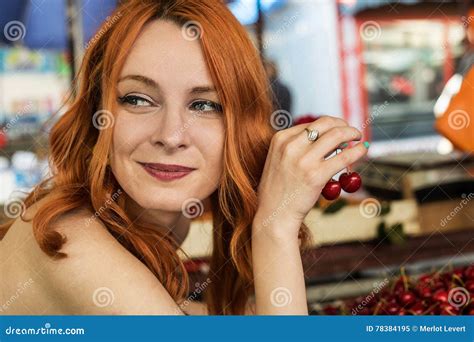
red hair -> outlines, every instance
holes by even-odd
[[[64,236],[50,228],[52,222],[65,213],[78,208],[89,208],[123,246],[141,260],[156,276],[177,303],[183,300],[188,292],[188,276],[172,238],[153,229],[133,223],[124,210],[125,196],[119,196],[116,201],[109,201],[121,189],[106,162],[112,142],[112,129],[99,130],[94,127],[92,117],[99,109],[114,112],[117,97],[116,86],[120,71],[135,40],[145,25],[152,20],[161,19],[170,20],[183,27],[190,23],[197,24],[201,34],[200,41],[206,62],[223,108],[226,133],[224,145],[224,171],[218,189],[210,196],[214,231],[209,277],[211,281],[205,293],[209,314],[243,314],[249,297],[253,292],[253,277],[251,257],[251,225],[257,209],[257,189],[273,132],[270,121],[272,107],[269,86],[260,57],[245,30],[220,0],[128,0],[117,8],[90,42],[79,73],[77,93],[65,114],[58,119],[50,134],[52,177],[39,184],[25,200],[26,208],[47,195],[47,199],[33,219],[34,235],[41,249],[51,257],[63,259],[67,255],[59,250],[66,241]],[[300,233],[303,248],[309,244],[308,228],[303,224]],[[3,225],[3,236],[13,222]],[[104,202],[111,203],[104,209]]]

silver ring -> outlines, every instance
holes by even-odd
[[[307,133],[307,137],[310,142],[313,142],[317,140],[319,136],[319,131],[311,129],[305,128],[305,130]]]

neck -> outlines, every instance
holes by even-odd
[[[167,211],[156,209],[149,209],[141,207],[140,205],[130,198],[127,198],[126,205],[126,211],[132,221],[134,222],[153,226],[155,230],[159,231],[163,234],[173,237],[177,244],[181,245],[185,239],[189,231],[191,220],[182,215],[182,211]]]

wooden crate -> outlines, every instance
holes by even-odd
[[[461,198],[436,202],[426,203],[419,205],[419,215],[420,229],[419,234],[427,234],[439,231],[444,232],[467,229],[473,229],[474,225],[474,194],[470,194],[464,198]]]

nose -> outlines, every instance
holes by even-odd
[[[163,110],[159,115],[161,120],[158,120],[157,127],[151,137],[151,141],[154,146],[159,146],[169,151],[180,149],[185,149],[189,144],[189,137],[187,133],[187,126],[182,113],[179,108],[171,108]]]

